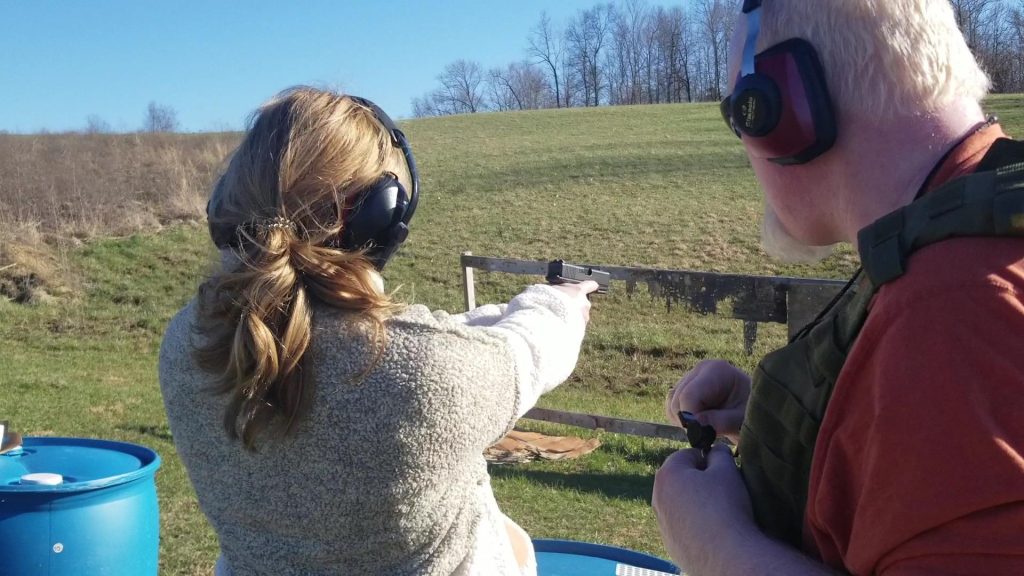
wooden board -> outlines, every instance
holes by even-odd
[[[664,424],[624,419],[606,416],[577,413],[535,407],[525,414],[523,418],[572,426],[582,428],[644,437],[661,438],[686,442],[687,438],[685,431],[678,427]]]

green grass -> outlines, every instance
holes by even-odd
[[[723,129],[715,105],[673,105],[512,113],[418,120],[405,123],[423,174],[423,196],[410,240],[387,270],[387,280],[409,300],[457,312],[462,306],[459,253],[547,260],[555,257],[596,263],[841,278],[854,267],[849,249],[817,266],[784,266],[768,261],[757,245],[761,200],[739,142]],[[69,255],[81,297],[29,308],[0,300],[0,415],[24,433],[112,438],[145,444],[160,452],[164,464],[157,477],[161,508],[161,574],[209,574],[217,549],[216,539],[202,515],[170,438],[156,379],[156,355],[164,324],[190,296],[213,260],[203,227],[182,226],[154,235],[93,242]],[[577,370],[570,382],[541,400],[545,406],[661,421],[663,395],[679,376],[702,358],[723,357],[749,370],[759,356],[783,341],[782,326],[763,327],[752,357],[742,353],[742,325],[737,321],[695,315],[650,299],[642,289],[630,299],[618,283],[610,296],[595,300],[593,319]],[[529,429],[601,437],[603,447],[581,460],[493,468],[494,486],[503,509],[535,536],[602,542],[665,555],[648,502],[655,469],[676,445],[670,442],[586,432],[530,422]],[[534,278],[479,273],[478,302],[506,300]],[[1018,135],[1024,125],[1024,96],[995,97],[988,106]]]

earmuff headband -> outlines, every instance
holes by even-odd
[[[372,102],[364,98],[349,96],[353,101],[367,108],[390,135],[391,144],[401,150],[409,172],[412,188],[408,192],[394,174],[386,173],[373,185],[353,197],[355,205],[344,210],[341,236],[333,242],[339,247],[348,250],[364,250],[365,255],[378,269],[382,269],[406,238],[409,230],[408,225],[417,207],[419,195],[419,176],[414,157],[407,139],[386,113]]]
[[[755,64],[757,40],[759,38],[761,26],[761,3],[756,1],[756,6],[749,11],[744,6],[744,12],[747,16],[748,27],[743,52],[743,59],[741,65],[741,76],[749,76],[755,73]]]
[[[401,222],[408,224],[417,206],[419,194],[419,176],[416,164],[411,148],[406,137],[402,131],[398,129],[393,121],[383,110],[370,100],[361,97],[349,96],[352,100],[370,109],[377,120],[388,132],[392,141],[392,145],[398,148],[402,151],[410,176],[412,188],[409,192],[408,204],[401,218]]]

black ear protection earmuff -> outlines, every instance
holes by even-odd
[[[338,247],[348,250],[364,249],[366,256],[381,270],[408,236],[409,229],[408,225],[416,209],[419,193],[419,179],[415,161],[407,139],[385,112],[369,100],[357,97],[349,97],[354,101],[370,109],[378,121],[390,133],[392,145],[401,149],[411,177],[412,191],[407,191],[395,174],[386,173],[374,184],[354,197],[351,204],[344,210],[341,236],[336,243]]]
[[[733,92],[721,102],[722,116],[733,131],[746,142],[754,155],[782,165],[804,164],[822,155],[834,145],[837,133],[835,117],[822,66],[813,46],[805,40],[797,38],[787,40],[755,55],[756,47],[760,32],[762,0],[744,0],[743,11],[747,20],[747,34],[743,50],[742,66]]]
[[[371,186],[351,197],[339,216],[342,220],[342,230],[338,237],[328,242],[330,245],[347,250],[364,250],[364,254],[378,270],[382,269],[408,236],[409,224],[417,206],[419,194],[419,176],[410,146],[405,136],[383,110],[367,99],[350,96],[353,101],[369,109],[377,120],[389,133],[392,145],[401,149],[410,174],[412,189],[407,191],[395,174],[386,173]],[[206,206],[212,239],[219,248],[239,247],[241,240],[237,227],[216,223],[211,216],[220,203],[220,182]],[[258,226],[254,221],[241,226]]]

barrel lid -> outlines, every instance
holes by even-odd
[[[147,476],[152,476],[160,465],[159,455],[147,447],[129,443],[106,440],[79,438],[25,437],[21,451],[0,455],[0,494],[16,492],[37,492],[60,493],[94,490],[125,483]],[[26,483],[21,480],[25,475],[53,474],[62,477],[63,482],[55,485]]]

